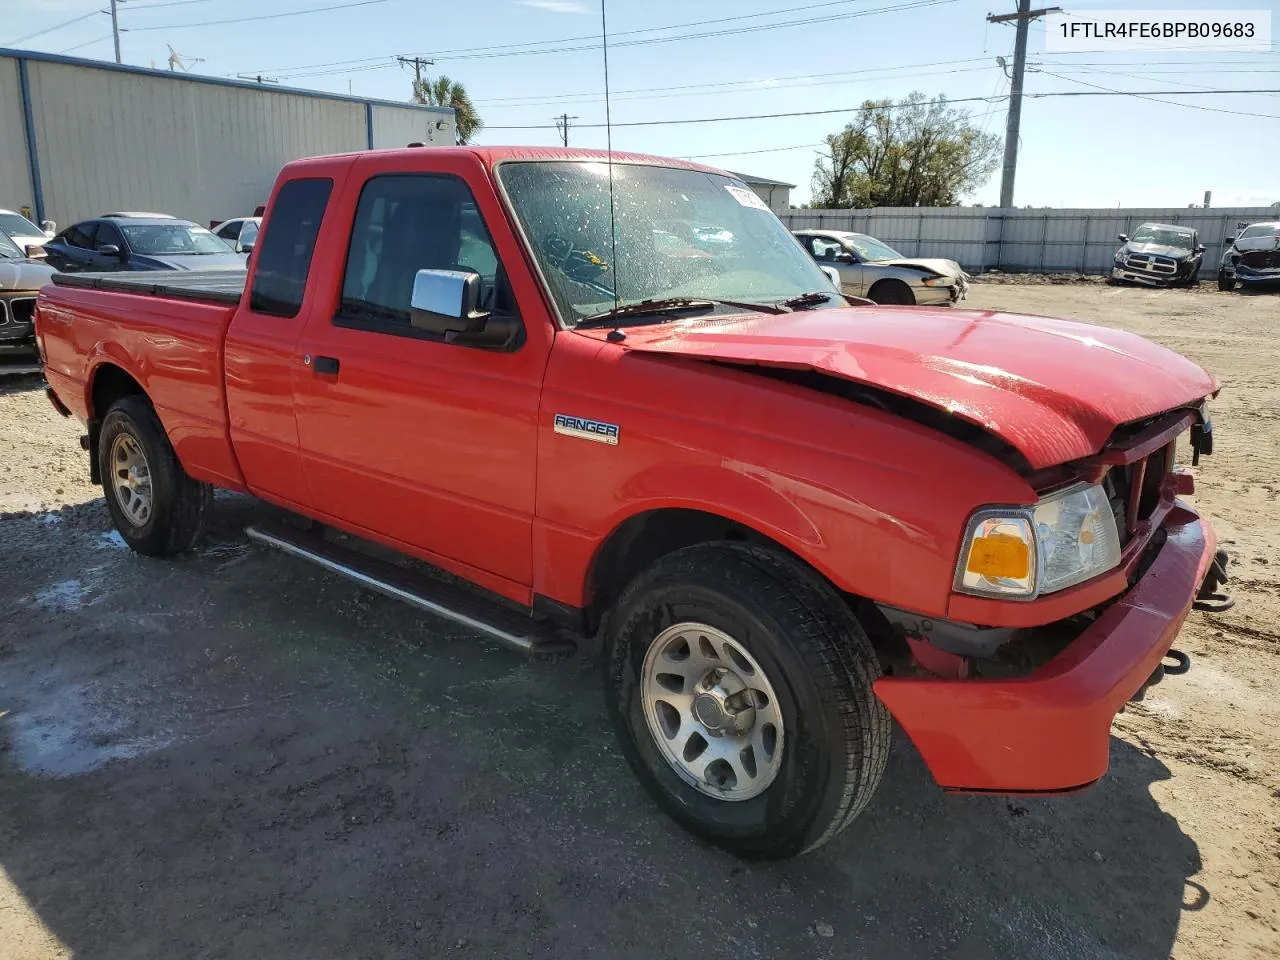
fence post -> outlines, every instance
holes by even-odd
[[[1084,219],[1084,228],[1082,238],[1082,252],[1080,273],[1083,275],[1087,274],[1089,238],[1091,219],[1091,215],[1086,215]]]

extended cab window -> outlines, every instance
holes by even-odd
[[[316,239],[332,187],[332,180],[325,178],[293,179],[282,186],[274,202],[268,228],[261,243],[256,247],[254,277],[249,308],[255,312],[287,317],[296,316],[301,306]]]
[[[424,269],[462,270],[478,273],[482,279],[480,309],[513,314],[514,306],[488,232],[466,184],[453,176],[417,175],[382,175],[370,179],[362,190],[354,222],[343,283],[341,307],[335,323],[397,333],[400,326],[410,332],[410,301],[417,271]]]

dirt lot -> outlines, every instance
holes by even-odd
[[[1280,955],[1280,554],[1280,340],[1280,297],[1061,285],[977,284],[970,305],[1066,316],[1127,327],[1166,343],[1212,368],[1226,384],[1215,412],[1219,451],[1198,468],[1198,497],[1233,556],[1239,606],[1223,617],[1192,614],[1179,645],[1196,659],[1190,674],[1166,681],[1115,723],[1110,776],[1078,797],[1032,800],[942,796],[900,736],[883,787],[862,817],[824,851],[786,864],[746,864],[689,840],[642,796],[611,742],[592,656],[536,665],[290,559],[249,547],[240,529],[266,509],[241,497],[222,497],[212,540],[192,557],[165,563],[134,557],[110,531],[99,490],[90,486],[75,424],[57,417],[30,378],[0,386],[0,871],[0,958],[352,957],[869,958],[1273,958]]]

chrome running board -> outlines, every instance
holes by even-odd
[[[448,620],[529,656],[564,656],[572,653],[576,647],[571,640],[558,636],[551,625],[488,598],[469,588],[435,580],[325,539],[315,533],[305,533],[284,525],[266,524],[246,527],[246,535],[252,540],[310,562],[366,588],[406,603],[422,611]]]

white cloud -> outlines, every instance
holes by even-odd
[[[556,13],[579,14],[590,12],[584,4],[573,0],[517,0],[517,4]]]

